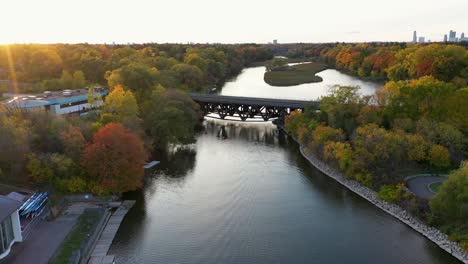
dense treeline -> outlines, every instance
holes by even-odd
[[[361,77],[368,77],[376,79],[389,80],[395,81],[419,78],[425,76],[432,76],[440,80],[453,83],[458,87],[466,87],[468,83],[468,51],[465,46],[457,45],[435,44],[425,45],[401,43],[362,43],[360,44],[337,44],[299,45],[291,47],[287,52],[287,56],[291,58],[319,58],[337,69],[346,71]]]
[[[0,46],[0,80],[15,80],[20,83],[26,83],[25,89],[36,90],[71,88],[69,81],[74,80],[80,81],[85,79],[86,83],[105,84],[117,81],[115,78],[121,77],[129,88],[142,90],[151,85],[158,84],[168,88],[182,88],[192,90],[203,90],[209,86],[218,84],[224,80],[239,73],[246,66],[257,61],[263,61],[271,58],[272,54],[269,49],[256,45],[194,45],[160,44],[118,45],[58,44],[44,45],[34,44],[24,45],[8,45]]]
[[[468,250],[468,221],[466,207],[468,200],[468,176],[465,163],[462,168],[453,172],[429,206],[426,201],[418,199],[406,191],[404,178],[413,174],[426,173],[446,173],[453,169],[457,169],[468,156],[468,88],[458,88],[455,84],[439,80],[432,76],[426,76],[408,81],[390,81],[373,96],[360,96],[358,87],[337,86],[330,90],[330,94],[321,98],[320,112],[307,108],[305,113],[295,112],[285,119],[285,127],[305,146],[308,153],[312,153],[342,171],[346,176],[378,191],[379,197],[391,202],[398,203],[417,215],[439,226],[450,234],[454,240],[464,241],[462,245]]]
[[[83,117],[73,116],[55,116],[43,111],[22,112],[17,109],[0,108],[0,179],[12,182],[18,182],[30,180],[52,186],[61,191],[79,192],[88,191],[100,194],[119,193],[141,187],[143,174],[143,163],[148,155],[156,149],[163,150],[170,144],[184,144],[193,142],[195,129],[200,119],[199,108],[185,92],[192,91],[205,91],[238,73],[246,66],[254,62],[271,59],[272,54],[269,49],[256,45],[198,45],[156,44],[121,46],[79,44],[75,45],[14,45],[0,46],[0,79],[9,81],[0,83],[0,92],[41,92],[45,90],[56,90],[89,87],[88,101],[93,104],[100,99],[94,91],[95,84],[112,88],[102,108]]]

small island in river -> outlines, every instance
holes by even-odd
[[[275,58],[271,62],[267,63],[266,67],[266,71],[264,75],[264,81],[270,85],[275,86],[290,86],[302,84],[307,83],[311,83],[320,82],[324,80],[320,77],[315,74],[319,72],[324,70],[328,67],[324,64],[313,62],[304,63],[292,65],[288,65],[286,59]]]

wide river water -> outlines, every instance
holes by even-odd
[[[135,199],[137,203],[127,216],[118,232],[110,251],[117,256],[117,263],[197,263],[204,264],[227,263],[377,263],[406,263],[411,264],[458,263],[454,258],[408,227],[315,169],[300,155],[297,145],[270,123],[249,123],[207,119],[205,123],[205,130],[197,136],[197,142],[193,145],[162,156],[160,166],[153,175],[147,176],[144,190],[126,194],[126,199]],[[264,67],[246,68],[236,79],[227,83],[220,93],[230,95],[299,99],[315,99],[325,94],[330,85],[361,85],[364,94],[371,94],[379,85],[361,81],[333,70],[326,70],[318,74],[323,77],[324,82],[290,87],[270,87],[263,82]]]

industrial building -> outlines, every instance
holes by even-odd
[[[26,111],[41,110],[45,110],[57,115],[76,113],[80,114],[85,113],[94,108],[100,107],[103,103],[103,98],[110,92],[106,89],[101,87],[95,87],[94,92],[96,101],[91,104],[88,101],[89,92],[87,88],[73,90],[53,91],[55,92],[48,91],[38,94],[5,94],[2,96],[12,98],[3,104],[7,107],[15,109],[21,109]]]

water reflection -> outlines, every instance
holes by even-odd
[[[116,254],[118,263],[140,264],[147,263],[344,263],[456,263],[453,259],[418,234],[316,170],[300,154],[296,145],[270,123],[254,124],[216,120],[206,120],[205,131],[197,137],[197,143],[190,148],[179,149],[168,155],[154,175],[148,177],[143,191],[126,194],[125,198],[138,200],[136,204],[124,221],[109,253]]]
[[[187,146],[178,146],[171,149],[166,153],[162,154],[158,156],[161,162],[153,176],[158,175],[162,175],[172,177],[182,177],[188,174],[194,167],[196,160],[196,150],[192,144]]]

